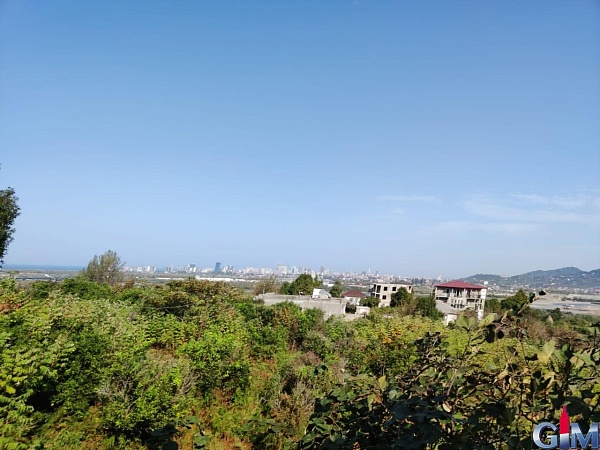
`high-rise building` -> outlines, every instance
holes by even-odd
[[[214,273],[217,274],[221,273],[221,262],[216,262],[214,270]]]

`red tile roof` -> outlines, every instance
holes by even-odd
[[[358,290],[351,290],[342,294],[342,297],[354,297],[363,298],[367,297],[364,293]]]
[[[462,281],[452,281],[445,283],[436,285],[435,287],[446,288],[472,289],[487,289],[487,287],[485,286],[469,284]]]

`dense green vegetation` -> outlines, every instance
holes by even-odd
[[[582,423],[600,420],[600,356],[596,324],[592,318],[532,310],[522,304],[505,303],[506,312],[479,322],[465,317],[448,327],[432,317],[431,299],[398,298],[398,307],[374,310],[368,317],[349,322],[335,317],[325,321],[320,310],[303,311],[289,302],[269,307],[254,303],[249,295],[228,285],[191,279],[158,286],[100,283],[81,277],[60,282],[37,282],[25,288],[8,279],[0,281],[0,449],[174,449],[318,449],[430,448],[447,449],[531,448],[531,426],[542,420],[556,421],[562,404],[568,404],[572,417]]]

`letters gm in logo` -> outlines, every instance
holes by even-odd
[[[562,450],[575,449],[586,449],[599,450],[599,428],[598,423],[591,423],[588,433],[584,434],[577,423],[570,423],[566,407],[564,405],[558,429],[553,423],[545,422],[536,425],[533,431],[533,442],[541,449],[558,449]]]

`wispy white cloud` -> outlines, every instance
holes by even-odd
[[[440,197],[431,195],[382,195],[377,197],[376,196],[376,200],[382,202],[399,202],[397,203],[406,202],[416,202],[434,204],[439,204],[443,201]]]
[[[437,223],[426,231],[436,233],[446,233],[450,234],[480,231],[497,234],[514,235],[531,233],[540,229],[539,225],[515,222],[488,222],[466,221],[449,221]]]
[[[507,234],[521,234],[533,232],[539,230],[540,226],[536,224],[514,223],[507,222],[505,223],[489,223],[479,224],[481,229],[490,232],[495,232]]]
[[[549,206],[564,208],[573,208],[584,207],[594,200],[592,197],[581,195],[574,197],[543,196],[535,194],[512,194],[511,197],[517,201],[530,204]]]
[[[465,211],[474,216],[483,218],[489,221],[550,224],[557,223],[600,225],[600,197],[593,195],[582,195],[575,197],[551,197],[534,194],[514,194],[504,198],[498,198],[486,196],[477,196],[466,200],[463,204]]]
[[[552,232],[553,227],[561,225],[582,225],[596,228],[600,227],[600,196],[598,192],[591,191],[574,196],[554,197],[535,194],[510,194],[503,197],[488,195],[475,195],[457,202],[458,207],[445,212],[444,220],[431,224],[423,229],[424,234],[432,234],[465,235],[469,233],[478,232],[508,236],[529,235]]]

